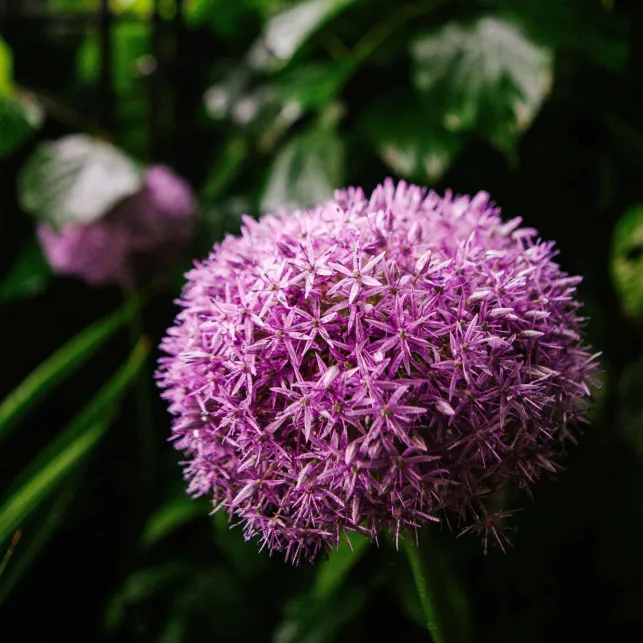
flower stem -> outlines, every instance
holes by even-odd
[[[432,593],[424,571],[418,548],[411,543],[410,538],[404,538],[403,543],[407,555],[414,579],[418,595],[427,626],[432,638],[435,643],[446,643],[438,614],[435,598]]]

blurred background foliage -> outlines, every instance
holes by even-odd
[[[83,634],[89,640],[315,642],[381,639],[387,631],[399,641],[429,640],[408,559],[384,539],[379,548],[356,539],[325,562],[293,568],[244,541],[223,515],[209,516],[208,502],[185,497],[176,454],[168,443],[170,419],[152,386],[156,345],[172,318],[185,264],[173,266],[175,278],[167,286],[124,297],[117,288],[91,288],[73,279],[53,277],[34,235],[34,218],[56,226],[93,221],[139,187],[142,165],[165,163],[187,179],[200,198],[198,227],[189,256],[201,257],[226,233],[238,232],[242,214],[314,204],[342,185],[363,185],[368,191],[388,175],[460,193],[488,190],[508,218],[519,214],[546,238],[557,239],[564,269],[586,276],[582,289],[591,344],[603,352],[603,382],[589,427],[557,483],[537,485],[532,499],[516,498],[508,552],[492,546],[485,556],[475,534],[459,538],[438,527],[423,536],[417,563],[448,622],[446,641],[615,641],[643,626],[643,468],[643,214],[643,3],[621,0],[0,0],[0,336],[4,339],[0,394],[0,628],[3,636],[42,641]]]

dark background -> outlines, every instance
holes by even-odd
[[[504,553],[493,545],[485,556],[477,537],[435,533],[437,556],[449,560],[468,597],[477,641],[613,641],[629,636],[643,627],[643,471],[640,453],[642,383],[635,370],[643,348],[640,322],[624,316],[610,276],[611,236],[620,215],[643,198],[643,2],[541,1],[535,13],[518,1],[512,14],[553,56],[553,85],[532,123],[516,143],[514,156],[498,149],[476,128],[464,134],[460,151],[440,179],[409,177],[441,191],[448,187],[459,193],[490,192],[507,219],[518,214],[545,238],[557,240],[563,269],[586,277],[580,289],[588,317],[587,338],[601,352],[604,384],[597,397],[592,419],[557,481],[535,485],[533,499],[519,497],[510,525],[512,546]],[[156,12],[108,12],[102,3],[5,0],[0,3],[0,34],[13,49],[16,82],[43,102],[47,117],[42,128],[3,161],[0,170],[0,275],[7,275],[34,232],[34,222],[19,206],[16,182],[21,167],[40,141],[80,131],[103,135],[142,161],[167,163],[193,186],[201,201],[199,230],[191,254],[200,257],[225,231],[238,231],[240,211],[258,214],[275,159],[288,142],[298,139],[331,102],[344,112],[334,128],[346,151],[340,184],[361,185],[368,191],[393,171],[378,155],[363,115],[379,95],[398,97],[400,122],[411,83],[408,42],[418,34],[452,21],[468,22],[482,15],[505,15],[509,3],[460,1],[437,4],[395,31],[338,90],[280,133],[272,104],[261,105],[258,117],[246,124],[212,117],[204,107],[204,94],[211,85],[227,86],[271,14],[268,2],[215,2],[195,18],[191,3],[149,3]],[[156,441],[152,453],[141,453],[136,428],[135,390],[124,400],[117,420],[93,454],[66,483],[72,497],[61,524],[0,609],[0,631],[6,640],[53,641],[62,636],[95,639],[269,641],[284,620],[301,620],[313,633],[308,638],[275,640],[380,640],[386,631],[400,641],[428,640],[414,614],[405,559],[386,544],[369,550],[352,571],[348,582],[321,606],[311,606],[308,591],[316,570],[306,564],[295,569],[247,544],[207,516],[208,507],[150,548],[140,547],[140,535],[151,514],[182,495],[178,456],[167,442],[169,419],[151,384],[155,360],[150,360],[147,379],[152,398]],[[123,295],[115,288],[92,289],[79,281],[57,277],[31,296],[0,304],[0,392],[7,392],[73,334],[119,305]],[[128,334],[123,332],[29,414],[0,452],[0,483],[4,488],[122,362],[129,349]],[[315,32],[288,68],[305,79],[309,61],[327,61],[326,44],[337,38],[350,45],[375,25],[392,21],[409,2],[356,2]],[[145,307],[145,333],[155,345],[172,319],[179,279]],[[79,73],[79,52],[90,39],[97,54],[95,75]],[[137,33],[146,57],[118,55],[126,49],[127,28]],[[272,81],[270,74],[248,70],[242,94]],[[40,529],[48,507],[42,507],[24,527],[24,540]],[[139,472],[145,460],[152,462],[155,483],[146,493]],[[241,161],[228,150],[244,149]],[[130,75],[119,85],[118,74]]]

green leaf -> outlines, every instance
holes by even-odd
[[[552,74],[552,58],[549,51],[532,43],[512,24],[497,18],[485,17],[468,26],[452,23],[435,32],[417,39],[412,46],[415,85],[432,107],[440,111],[443,126],[450,131],[459,132],[477,131],[499,148],[510,152],[514,150],[519,136],[531,123],[550,89]]]
[[[309,592],[294,598],[286,605],[284,619],[274,635],[274,643],[322,643],[335,640],[341,627],[359,613],[364,604],[367,594],[364,588],[345,587],[345,584],[351,572],[367,551],[370,544],[368,538],[351,533],[349,542],[343,542],[337,550],[330,552],[329,559],[317,564],[315,580]]]
[[[287,615],[274,634],[273,643],[329,643],[338,640],[338,635],[342,627],[357,616],[366,604],[367,592],[364,588],[358,587],[340,589],[320,602],[312,603],[308,597],[301,597],[291,602],[286,609]]]
[[[14,93],[8,96],[0,95],[0,158],[7,156],[20,147],[33,132],[41,127],[44,117],[44,113],[39,104],[30,96],[24,93]]]
[[[55,141],[41,144],[27,162],[20,173],[18,183],[19,196],[22,207],[36,218],[46,222],[56,228],[72,225],[87,224],[102,217],[123,198],[133,195],[141,188],[142,178],[140,170],[134,162],[112,145],[86,135],[74,134]]]
[[[218,201],[228,187],[238,175],[248,155],[248,146],[245,140],[239,137],[234,137],[227,143],[218,159],[207,176],[202,189],[201,194],[202,200],[206,203],[212,203]]]
[[[613,281],[624,311],[631,318],[643,318],[643,203],[629,208],[618,222],[613,235],[611,255],[611,269]]]
[[[365,134],[372,142],[383,161],[399,176],[422,183],[438,181],[451,164],[461,146],[461,136],[446,129],[440,121],[439,116],[429,106],[421,104],[415,96],[409,94],[385,96],[375,100],[369,105],[362,121],[362,128]],[[400,119],[400,105],[403,105],[404,117]]]
[[[34,511],[40,506],[89,454],[107,430],[114,417],[117,404],[121,396],[142,368],[149,353],[149,345],[142,339],[137,345],[124,365],[74,418],[70,423],[35,459],[19,477],[12,490],[0,506],[0,544],[10,537],[30,515]]]
[[[110,601],[105,612],[104,627],[108,632],[112,632],[122,625],[125,615],[125,609],[129,606],[139,603],[185,580],[188,576],[193,576],[196,571],[193,565],[179,562],[171,562],[135,571],[124,582],[122,588]]]
[[[13,91],[13,54],[8,44],[0,36],[0,98],[4,98],[10,96]]]
[[[0,403],[0,442],[8,436],[11,429],[19,418],[55,386],[61,384],[65,378],[86,362],[115,331],[134,314],[133,304],[129,304],[107,317],[94,323],[73,338],[42,363],[12,392]]]
[[[319,563],[315,580],[311,593],[315,600],[322,600],[330,597],[342,586],[350,573],[366,552],[370,543],[368,539],[358,534],[351,534],[349,541],[341,544],[337,551],[330,552],[329,559],[323,563]]]
[[[191,27],[205,25],[211,27],[216,34],[225,37],[232,37],[241,35],[243,27],[248,24],[246,19],[250,16],[254,17],[257,11],[253,3],[241,2],[231,2],[227,0],[187,0],[184,11],[186,23]]]
[[[41,248],[37,241],[34,239],[26,244],[13,267],[5,279],[0,284],[0,302],[6,302],[25,297],[33,296],[42,292],[48,284],[52,273],[51,269],[44,256]]]
[[[306,63],[285,71],[276,78],[274,86],[278,98],[284,106],[295,105],[303,112],[313,109],[319,109],[326,106],[337,97],[352,69],[350,62],[329,64]]]
[[[259,552],[256,542],[244,540],[243,534],[240,527],[235,527],[228,520],[228,515],[222,510],[214,514],[212,518],[215,532],[216,544],[225,556],[237,575],[245,579],[255,576],[264,571],[267,563],[265,552]]]
[[[0,585],[0,607],[36,560],[50,539],[62,523],[68,508],[77,490],[77,480],[72,478],[54,502],[42,521],[38,523],[36,530],[21,538],[19,550],[13,558],[12,563],[2,578]]]
[[[262,211],[274,211],[282,207],[289,209],[308,207],[332,197],[334,190],[342,185],[343,177],[344,144],[332,128],[319,127],[299,135],[286,144],[280,151],[272,166],[261,203]]]
[[[265,46],[275,58],[279,66],[285,65],[297,52],[304,43],[317,31],[343,10],[357,1],[355,0],[307,0],[291,7],[271,18],[265,25],[263,37]]]
[[[152,515],[144,529],[141,538],[141,542],[144,547],[149,547],[166,537],[171,533],[197,517],[201,517],[207,514],[207,506],[204,511],[203,504],[196,499],[191,498],[185,493],[162,506]]]
[[[598,65],[614,70],[622,70],[627,63],[631,28],[626,16],[605,15],[605,11],[596,3],[588,3],[554,0],[541,0],[537,2],[530,0],[493,0],[493,5],[504,15],[518,23],[541,42],[553,48],[561,47],[568,51],[578,52]]]
[[[117,404],[120,398],[142,368],[149,353],[149,345],[142,339],[135,347],[127,361],[121,368],[71,421],[67,427],[38,455],[21,475],[12,490],[0,506],[0,543],[7,539],[55,490],[60,483],[64,481],[87,456],[105,433],[114,417]]]

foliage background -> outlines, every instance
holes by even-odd
[[[388,174],[459,194],[487,190],[509,218],[519,214],[545,238],[557,240],[564,269],[586,276],[580,290],[590,319],[587,337],[603,355],[604,380],[591,423],[556,484],[537,484],[533,500],[519,497],[508,552],[492,546],[486,555],[475,536],[455,537],[437,527],[421,548],[423,567],[454,627],[446,640],[521,641],[616,640],[643,626],[643,472],[642,331],[636,314],[624,315],[618,283],[611,278],[613,232],[622,215],[643,200],[643,4],[616,0],[430,0],[411,2],[384,0],[184,0],[3,0],[0,9],[0,243],[0,336],[2,340],[1,398],[83,328],[122,306],[124,296],[115,288],[92,289],[78,281],[51,276],[34,242],[34,221],[19,203],[44,186],[20,180],[22,168],[41,142],[80,132],[101,136],[141,162],[165,162],[190,182],[200,199],[199,227],[190,256],[201,256],[225,233],[238,231],[242,212],[256,215],[278,204],[309,205],[339,185],[362,185],[369,191]],[[168,288],[147,297],[138,329],[119,328],[93,353],[76,345],[68,374],[55,373],[54,388],[31,402],[9,436],[0,413],[0,554],[16,549],[0,569],[0,625],[3,635],[47,642],[64,634],[97,640],[309,642],[380,639],[386,630],[400,641],[428,640],[407,560],[386,541],[378,548],[359,543],[318,565],[293,568],[246,543],[220,516],[209,517],[207,503],[185,499],[175,451],[166,443],[170,420],[151,383],[157,343],[171,320],[185,262]],[[640,246],[631,246],[623,258],[634,267],[634,289],[643,289]],[[144,338],[121,381],[110,380],[142,331]],[[95,413],[67,428],[88,399],[96,402]],[[70,460],[56,460],[78,448],[77,437],[90,441]],[[109,379],[114,394],[92,397]]]

